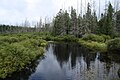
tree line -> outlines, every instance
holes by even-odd
[[[0,33],[20,33],[27,32],[31,32],[35,31],[35,29],[30,27],[25,27],[19,26],[7,25],[0,25]]]
[[[32,27],[30,25],[28,25],[26,23],[23,25],[22,26],[17,26],[17,25],[5,25],[5,24],[0,24],[0,33],[3,33],[4,34],[4,33],[48,32],[50,29],[49,27],[50,27],[50,24],[49,23],[43,24],[42,22],[40,26],[38,23]],[[49,30],[48,29],[49,29]]]
[[[90,34],[88,33],[99,34],[103,34],[113,36],[120,33],[120,10],[115,11],[111,3],[109,1],[108,7],[106,8],[104,13],[101,13],[101,15],[100,19],[97,18],[96,11],[92,11],[90,3],[88,3],[87,8],[87,10],[85,14],[83,15],[79,14],[78,16],[76,12],[76,11],[77,10],[72,7],[71,8],[70,12],[69,12],[66,10],[64,10],[60,9],[60,10],[56,16],[55,17],[53,21],[53,26],[52,33],[54,36],[61,35],[73,35],[77,37],[79,37],[87,33]]]
[[[10,33],[33,32],[49,32],[53,35],[55,36],[62,35],[73,35],[77,37],[81,37],[82,35],[91,33],[96,34],[103,34],[112,36],[119,35],[120,33],[120,10],[113,8],[112,4],[109,1],[108,5],[105,10],[103,14],[102,12],[101,15],[98,19],[97,15],[96,10],[92,10],[91,4],[89,2],[87,5],[87,9],[85,13],[81,12],[81,14],[77,14],[77,10],[72,7],[71,7],[70,11],[60,9],[60,10],[53,19],[52,21],[47,21],[47,18],[43,24],[42,19],[33,26],[35,27],[30,27],[29,22],[26,20],[24,24],[21,26],[16,26],[4,25],[0,25],[0,33]],[[100,15],[100,10],[99,13]]]

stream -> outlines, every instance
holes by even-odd
[[[49,43],[46,48],[44,56],[40,57],[40,59],[36,60],[36,62],[29,67],[22,71],[21,72],[17,72],[11,75],[11,77],[4,79],[7,80],[112,80],[118,78],[119,78],[117,72],[119,68],[120,59],[119,59],[119,54],[98,53],[100,52],[94,53],[90,53],[90,51],[89,50],[85,48],[80,46],[80,45],[73,43]]]

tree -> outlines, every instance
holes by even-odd
[[[96,19],[96,15],[95,11],[93,15],[92,15],[90,3],[88,3],[86,15],[85,13],[85,19],[84,17],[85,21],[85,25],[84,26],[86,27],[87,31],[87,33],[93,33],[94,31],[94,27],[96,27],[92,25],[94,25],[93,21],[94,23]]]
[[[114,10],[110,2],[109,3],[108,8],[106,13],[103,15],[102,13],[102,16],[100,20],[99,21],[99,30],[100,32],[98,33],[102,34],[111,35],[112,36],[114,32],[114,20],[113,16]]]
[[[63,15],[64,13],[62,9],[61,8],[58,14],[57,14],[53,21],[54,27],[53,25],[53,30],[52,34],[55,36],[58,35],[62,35],[63,34],[64,26],[64,16]]]
[[[97,33],[97,27],[98,29],[97,21],[98,23],[97,18],[95,10],[92,16],[91,25],[91,33]]]
[[[28,32],[28,27],[30,27],[30,24],[28,20],[26,19],[24,23],[23,22],[23,26],[26,28],[24,30],[26,31],[24,32]]]
[[[70,27],[71,29],[70,23],[70,19],[69,12],[68,14],[66,10],[64,14],[64,18],[65,24],[64,22],[65,30],[65,34],[68,34],[66,35],[70,34]]]
[[[40,32],[42,25],[42,21],[41,17],[38,23],[37,21],[36,30],[38,32]]]
[[[73,7],[71,7],[71,33],[72,35],[77,36],[77,30],[78,32],[77,27],[77,16],[75,8],[74,10]]]
[[[98,25],[97,34],[106,34],[105,27],[106,16],[102,13],[101,15],[101,19],[99,20]]]
[[[112,35],[114,31],[113,32],[114,28],[113,19],[113,15],[114,11],[112,6],[110,2],[109,3],[109,4],[107,12],[107,18],[105,23],[106,25],[106,35]]]
[[[81,36],[83,33],[83,20],[81,16],[79,14],[78,18],[77,22],[78,21],[77,25],[78,23],[78,37],[82,37]]]
[[[119,34],[120,32],[120,10],[118,11],[117,11],[115,15],[116,15],[116,30]]]

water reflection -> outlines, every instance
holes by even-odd
[[[76,44],[63,44],[57,43],[59,44],[49,44],[46,49],[46,55],[45,53],[46,58],[42,61],[39,64],[36,70],[36,72],[32,74],[29,78],[29,80],[111,80],[115,78],[118,78],[118,76],[117,72],[119,67],[118,63],[120,62],[120,59],[115,59],[112,54],[110,55],[106,54],[94,53],[89,53],[89,50],[86,49]],[[115,55],[114,56],[115,58]]]
[[[77,44],[57,43],[50,43],[46,48],[45,54],[43,58],[38,60],[33,63],[35,64],[31,64],[31,66],[26,68],[26,69],[20,72],[14,72],[16,73],[12,74],[12,77],[9,77],[4,80],[111,80],[115,78],[119,78],[117,72],[119,68],[120,59],[118,54],[106,53],[100,54],[102,53],[90,53],[90,51],[85,48],[84,48]]]

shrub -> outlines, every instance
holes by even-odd
[[[41,39],[41,37],[35,35],[29,34],[25,34],[15,35],[16,34],[12,35],[0,36],[0,45],[1,43],[0,48],[0,78],[4,78],[15,71],[18,71],[24,68],[26,65],[31,63],[31,61],[35,60],[38,56],[42,55],[44,51],[44,47],[48,44],[47,43],[45,40]]]
[[[19,42],[19,39],[15,37],[3,36],[1,38],[0,36],[0,41],[6,42],[10,43]]]
[[[25,45],[18,43],[16,43],[10,44],[6,46],[2,49],[0,51],[0,78],[5,78],[7,75],[12,73],[12,72],[20,70],[24,68],[26,64],[28,64],[35,59],[36,59],[36,57],[43,54],[44,50],[44,48],[42,47],[34,47],[35,46],[39,46],[37,45],[36,45],[36,41],[32,40],[30,42],[31,45],[27,44]],[[32,47],[28,47],[28,46],[32,46]]]
[[[3,61],[0,61],[1,64],[0,65],[1,66],[0,73],[1,76],[0,77],[5,78],[3,77],[7,76],[8,72],[9,74],[17,70],[18,69],[24,68],[23,67],[25,64],[26,60],[22,58],[25,57],[25,53],[24,55],[25,51],[27,51],[23,46],[16,44],[10,44],[12,45],[7,45],[5,48],[0,50],[0,55],[1,55],[0,59]],[[24,65],[21,65],[22,64]]]
[[[107,46],[108,50],[120,50],[120,38],[116,38],[111,40],[110,39],[107,43]]]
[[[65,35],[63,36],[58,36],[54,38],[54,41],[59,41],[72,42],[77,42],[78,40],[79,39],[75,37],[70,35]]]
[[[87,34],[83,36],[82,39],[82,40],[89,41],[90,41],[103,42],[106,40],[101,36],[93,34]]]
[[[47,41],[54,41],[54,37],[49,35],[45,35],[47,36],[43,36],[42,38]]]
[[[85,41],[81,39],[80,38],[79,42],[81,45],[91,50],[95,51],[106,52],[107,51],[107,47],[105,43],[100,43],[92,41],[87,42],[89,41]]]
[[[112,38],[108,35],[100,35],[105,39],[104,43],[105,42],[111,39]]]
[[[0,49],[2,49],[9,44],[9,43],[1,41],[0,42]]]

